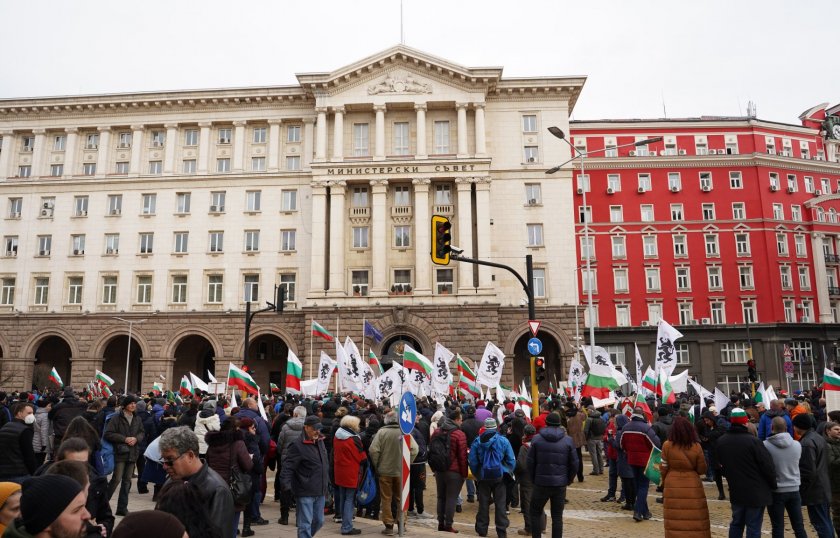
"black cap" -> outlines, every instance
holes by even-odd
[[[321,430],[323,426],[322,422],[316,415],[311,415],[306,417],[304,422],[304,426],[309,426],[317,430]]]
[[[547,416],[545,421],[547,426],[556,427],[561,425],[561,418],[559,414],[554,411]]]
[[[23,485],[20,503],[21,509],[21,517],[28,533],[36,535],[52,524],[62,513],[82,490],[81,485],[70,477],[62,475],[43,475],[26,480]]]

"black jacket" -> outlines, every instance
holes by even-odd
[[[460,429],[465,433],[467,440],[467,445],[471,446],[473,442],[478,436],[479,432],[483,425],[475,417],[474,415],[463,420]]]
[[[562,428],[552,427],[544,427],[533,439],[530,448],[527,452],[526,464],[529,478],[534,485],[550,487],[566,486],[572,482],[580,464],[574,444],[571,439]]]
[[[62,401],[55,405],[49,412],[48,417],[53,423],[53,430],[55,437],[57,446],[64,434],[67,427],[73,418],[83,415],[87,409],[87,403],[78,399],[76,396],[64,397]]]
[[[121,410],[111,418],[106,425],[104,435],[105,439],[113,444],[115,461],[123,461],[136,462],[140,453],[140,446],[145,438],[145,434],[142,420],[136,413],[133,415],[130,423],[123,412]],[[137,439],[137,443],[133,446],[128,446],[125,442],[126,437],[133,437]]]
[[[208,466],[206,461],[197,473],[185,479],[196,486],[209,511],[211,521],[219,530],[222,537],[234,536],[234,509],[233,498],[229,486],[222,477]]]
[[[34,473],[38,467],[33,447],[34,428],[17,419],[13,419],[0,428],[0,479],[26,476]]]
[[[799,465],[800,473],[800,493],[803,506],[826,504],[830,502],[832,498],[828,462],[828,448],[826,440],[813,430],[810,430],[799,439],[802,449]]]
[[[727,432],[721,436],[717,443],[717,458],[729,485],[731,503],[751,507],[761,507],[772,504],[772,490],[777,489],[775,466],[772,457],[762,442],[750,433],[745,426],[733,424]]]
[[[298,497],[315,496],[326,496],[329,479],[329,459],[323,438],[313,441],[305,438],[305,432],[288,446],[282,467],[280,480],[282,490],[291,492]]]

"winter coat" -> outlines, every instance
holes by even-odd
[[[840,440],[829,439],[827,441],[827,447],[828,465],[830,484],[831,482],[832,493],[840,493]]]
[[[465,434],[467,446],[471,446],[472,442],[477,438],[483,425],[474,417],[469,417],[463,420],[460,429]]]
[[[731,503],[751,507],[763,507],[772,503],[772,490],[777,489],[776,471],[770,454],[761,441],[749,433],[745,426],[734,424],[717,442],[717,459],[727,479]]]
[[[615,462],[618,458],[618,451],[613,442],[617,435],[617,428],[614,420],[608,420],[607,426],[602,439],[604,446],[607,459]]]
[[[663,444],[668,439],[671,428],[673,425],[674,418],[669,415],[659,416],[657,421],[652,424],[652,428],[654,432]]]
[[[256,427],[257,437],[259,441],[259,446],[261,454],[265,454],[268,452],[270,441],[270,433],[268,424],[262,417],[259,412],[245,407],[238,412],[237,417],[240,421],[243,418],[251,418],[254,422]]]
[[[421,432],[421,427],[416,426],[411,432],[411,436],[418,445],[418,455],[412,463],[412,465],[425,466],[428,460],[428,441],[425,436]]]
[[[763,442],[771,455],[776,471],[777,487],[774,491],[779,493],[798,492],[800,488],[801,483],[799,466],[802,448],[786,431],[782,433],[774,434]]]
[[[334,485],[347,488],[358,488],[361,463],[367,459],[361,439],[358,434],[342,427],[337,432],[333,442],[333,463]]]
[[[315,440],[308,439],[302,434],[288,446],[281,470],[280,481],[282,491],[291,491],[296,497],[317,497],[326,496],[329,482],[329,459],[322,436]]]
[[[29,534],[26,530],[22,518],[17,518],[9,523],[9,525],[2,534],[3,538],[33,538],[33,535]]]
[[[453,422],[449,419],[446,419],[443,425],[434,433],[433,438],[439,436],[449,433],[450,437],[449,441],[450,451],[449,457],[450,465],[447,471],[459,473],[465,479],[468,475],[467,452],[468,447],[466,434]]]
[[[151,413],[147,411],[137,411],[136,415],[139,417],[143,425],[145,435],[141,444],[139,442],[141,454],[145,451],[145,449],[157,436],[157,426]]]
[[[194,409],[189,409],[181,415],[178,420],[178,426],[186,426],[193,431],[195,429],[197,414],[198,416],[198,410]]]
[[[67,427],[72,419],[83,414],[87,408],[87,403],[78,399],[76,396],[66,397],[49,411],[48,418],[53,422],[53,431],[57,442],[62,438]]]
[[[209,432],[205,435],[208,447],[206,458],[207,465],[220,476],[225,483],[229,483],[232,467],[238,467],[241,472],[246,473],[250,472],[254,465],[244,441],[244,436],[240,430],[220,432]],[[234,510],[238,512],[244,509],[244,505],[236,505]]]
[[[630,421],[630,419],[625,415],[620,414],[615,417],[616,435],[612,438],[611,443],[617,452],[617,460],[616,458],[618,476],[621,478],[630,479],[634,478],[634,472],[627,460],[627,453],[621,448],[619,440],[619,434]]]
[[[500,454],[501,465],[503,472],[513,475],[515,466],[515,458],[509,441],[495,430],[490,430],[484,432],[475,440],[471,446],[468,458],[469,467],[476,479],[481,480],[482,474],[482,467],[485,451],[490,450],[498,451]]]
[[[107,530],[108,537],[111,535],[114,525],[115,519],[109,503],[108,486],[108,480],[107,476],[100,476],[92,466],[88,465],[89,488],[85,507],[91,515],[91,519],[96,520],[97,525],[103,525]],[[43,465],[36,471],[35,476],[42,476],[54,463],[48,463]],[[97,526],[91,525],[89,528],[88,536],[102,536]],[[96,533],[90,532],[96,530]]]
[[[220,421],[218,415],[214,412],[210,411],[209,416],[202,417],[203,412],[199,414],[199,415],[196,419],[194,432],[198,438],[199,449],[199,453],[202,457],[206,454],[208,447],[205,437],[208,432],[215,431],[219,431],[220,427]]]
[[[13,419],[0,428],[0,468],[0,480],[31,475],[38,469],[33,447],[34,428],[17,419]]]
[[[121,461],[136,462],[141,453],[140,448],[145,436],[142,420],[136,413],[132,415],[130,423],[126,416],[121,410],[114,415],[107,423],[104,434],[105,439],[114,445],[114,457],[115,461]],[[138,441],[132,446],[128,446],[124,440],[129,437],[134,437]]]
[[[515,472],[515,477],[521,488],[533,487],[533,483],[528,473],[527,464],[527,455],[531,446],[531,440],[534,438],[525,438],[529,440],[524,440],[516,457]]]
[[[38,407],[35,412],[36,421],[34,425],[33,447],[34,453],[41,453],[49,451],[50,447],[50,440],[51,426],[48,417],[48,409]]]
[[[681,538],[689,535],[693,537],[711,537],[709,512],[703,485],[699,476],[705,475],[707,468],[703,451],[699,443],[694,443],[687,449],[667,441],[663,445],[661,470],[664,489],[664,526],[666,538]]]
[[[277,452],[280,454],[281,462],[285,460],[285,456],[286,450],[291,443],[302,435],[304,422],[304,417],[294,417],[287,420],[280,431],[277,442]]]
[[[802,453],[799,464],[801,481],[800,490],[801,501],[803,506],[827,504],[831,502],[831,487],[829,475],[828,452],[829,451],[826,440],[813,430],[809,430],[801,436],[799,441],[802,447]]]
[[[783,416],[786,422],[788,432],[792,438],[794,433],[791,419],[784,410],[775,410],[769,409],[761,415],[758,426],[758,436],[760,440],[765,440],[772,435],[771,426],[773,418],[777,416]]]
[[[634,418],[622,428],[618,435],[618,443],[621,448],[626,454],[627,461],[630,466],[642,467],[646,466],[653,446],[661,447],[661,443],[651,427],[644,419]]]
[[[390,477],[397,477],[401,476],[401,464],[402,460],[400,456],[402,449],[401,445],[402,441],[402,434],[398,424],[386,424],[377,432],[372,442],[369,450],[370,458],[379,476]],[[410,455],[410,459],[412,462],[416,459],[419,448],[415,440],[411,438]]]
[[[568,419],[567,433],[574,443],[575,448],[580,448],[586,444],[586,438],[583,429],[586,418],[585,414],[580,411],[576,411],[575,414]],[[538,432],[543,430],[541,428]]]
[[[604,433],[605,435],[606,423],[599,412],[593,410],[589,413],[584,425],[584,433],[586,441],[595,440],[602,440]]]
[[[572,440],[562,428],[546,426],[533,439],[526,458],[527,474],[533,484],[537,486],[552,487],[563,487],[573,482],[573,478],[577,473],[580,462]]]
[[[205,462],[199,471],[185,480],[196,487],[210,515],[210,520],[219,530],[222,537],[233,536],[235,531],[234,524],[234,508],[232,495],[227,481],[215,471]]]

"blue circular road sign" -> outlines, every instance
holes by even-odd
[[[408,435],[412,432],[415,426],[416,417],[417,413],[416,402],[413,394],[409,392],[405,392],[400,400],[399,411],[399,420],[400,428],[403,434]]]
[[[530,355],[536,356],[540,354],[543,348],[542,342],[537,338],[530,338],[527,344],[528,351]]]

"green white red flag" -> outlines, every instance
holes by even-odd
[[[403,368],[421,371],[427,375],[431,375],[433,367],[432,363],[429,359],[406,344],[404,347],[403,360]]]
[[[311,324],[311,333],[313,336],[317,336],[324,339],[329,342],[332,342],[334,339],[333,335],[325,328],[317,322],[314,319]]]
[[[459,380],[458,384],[459,390],[463,392],[466,396],[470,396],[473,398],[477,398],[480,394],[480,389],[475,381],[476,375],[474,371],[467,362],[467,361],[458,354],[456,357],[456,362],[459,374]]]
[[[648,366],[643,377],[641,386],[652,393],[656,393],[656,377],[654,372],[652,368]]]
[[[160,396],[163,392],[163,384],[159,382],[153,382],[152,391],[156,396]]]
[[[228,379],[227,384],[230,387],[235,387],[254,395],[258,394],[259,389],[256,383],[249,373],[237,367],[231,363],[229,363]]]
[[[100,384],[101,389],[101,393],[110,398],[113,394],[108,385],[102,384]]]
[[[185,374],[182,378],[179,391],[181,395],[185,397],[192,396],[192,392],[193,390],[192,385],[190,381]]]
[[[378,375],[381,375],[385,372],[380,362],[373,351],[371,349],[369,352],[369,363],[374,372]]]
[[[49,380],[53,381],[54,383],[60,387],[63,387],[63,382],[55,367],[53,367],[49,375]]]
[[[109,387],[114,384],[114,380],[104,373],[96,369],[95,376],[95,381],[101,385],[104,385]]]
[[[583,346],[582,348],[589,367],[589,371],[582,386],[581,396],[586,397],[594,397],[605,399],[609,397],[610,390],[617,390],[620,386],[614,375],[615,369],[611,362],[609,354],[604,348],[597,346]]]
[[[643,410],[646,418],[649,423],[652,423],[653,419],[652,412],[644,397],[640,393],[636,393],[636,398],[634,403],[634,407],[641,407]]]
[[[272,393],[278,393],[280,392],[280,388],[274,383],[270,383],[270,389]]]
[[[296,355],[289,348],[287,361],[286,384],[286,391],[293,390],[299,392],[301,391],[302,364]]]
[[[659,378],[657,386],[657,395],[661,396],[661,401],[664,403],[671,404],[676,401],[676,395],[670,381],[671,369],[664,368],[659,371]]]
[[[825,367],[824,373],[823,386],[823,390],[828,391],[840,391],[840,376],[831,370]]]
[[[461,357],[460,354],[456,354],[456,360],[457,368],[462,379],[465,378],[475,383],[476,375],[474,371],[466,361],[466,360]]]

